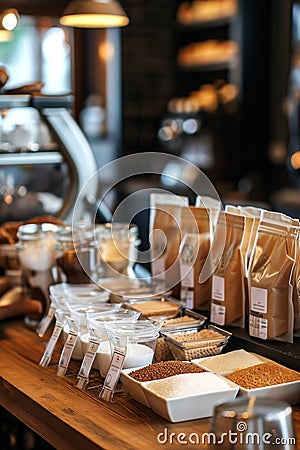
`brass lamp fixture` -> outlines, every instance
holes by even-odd
[[[62,25],[74,27],[87,28],[102,28],[121,27],[125,26],[129,23],[129,19],[119,2],[114,0],[71,0],[67,6],[59,20]]]
[[[12,8],[6,10],[1,13],[0,18],[0,28],[4,30],[11,31],[13,31],[17,26],[19,22],[19,15],[17,10]]]
[[[0,42],[8,42],[13,38],[13,34],[12,32],[17,26],[19,22],[19,15],[17,10],[12,8],[6,10],[1,13],[0,14]]]
[[[4,29],[0,27],[0,43],[7,42],[11,41],[13,37],[13,33],[10,31]]]

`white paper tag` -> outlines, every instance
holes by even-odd
[[[55,308],[54,308],[50,306],[50,307],[46,316],[42,318],[37,330],[37,335],[38,333],[39,337],[43,337],[49,326],[54,316],[55,312]]]
[[[191,288],[181,287],[180,294],[180,300],[184,302],[186,308],[193,309],[194,307],[194,292],[193,288]]]
[[[258,317],[250,314],[249,319],[249,332],[250,336],[259,338],[265,340],[267,339],[268,327],[268,320],[263,318]]]
[[[185,307],[189,309],[193,309],[194,307],[194,291],[188,290],[185,302]]]
[[[40,361],[39,365],[43,367],[47,367],[51,360],[52,355],[56,344],[62,331],[62,326],[56,325],[53,330],[52,334],[49,340],[44,353]]]
[[[78,375],[78,377],[82,377],[88,380],[89,374],[96,356],[97,351],[99,347],[99,343],[91,341],[90,342],[87,351],[83,359]]]
[[[114,351],[108,372],[104,381],[103,387],[98,397],[105,400],[110,401],[112,400],[114,391],[119,379],[120,373],[122,369],[124,362],[126,354],[126,349],[116,348],[115,347]]]
[[[213,275],[212,280],[212,299],[223,301],[225,300],[225,279],[222,277]]]
[[[64,376],[66,372],[69,365],[70,360],[78,337],[78,335],[72,332],[71,331],[68,335],[60,357],[58,366],[57,371],[57,375],[60,376]]]
[[[181,277],[183,277],[181,281],[181,285],[184,287],[189,287],[194,288],[194,268],[189,266],[182,266],[181,264],[180,269],[181,273]]]
[[[158,279],[165,280],[165,259],[166,258],[162,257],[152,261],[151,266],[152,274],[153,278],[154,276],[158,278]]]
[[[250,302],[250,307],[251,311],[252,311],[264,314],[267,313],[268,292],[267,289],[264,289],[255,287],[251,287]]]
[[[196,259],[198,251],[199,245],[199,235],[192,233],[187,233],[184,237],[180,250],[180,268],[181,282],[181,286],[195,289],[194,288],[195,284],[194,277],[194,266]],[[193,302],[193,296],[192,298],[192,304]]]
[[[212,303],[211,306],[210,321],[219,325],[222,325],[222,327],[225,323],[225,318],[226,310],[225,306],[219,305]]]

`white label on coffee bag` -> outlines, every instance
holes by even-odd
[[[181,285],[185,287],[190,287],[194,288],[194,268],[189,266],[180,266],[181,277],[183,277],[181,281]]]
[[[154,276],[160,279],[164,280],[165,278],[165,258],[161,257],[163,258],[159,258],[153,261],[152,260],[151,267],[152,275],[154,278]]]
[[[189,290],[187,293],[187,294],[185,302],[185,307],[191,309],[195,308],[194,307],[194,291]]]
[[[213,275],[212,280],[212,299],[222,301],[226,300],[225,299],[225,279],[222,277],[217,276]]]
[[[224,326],[223,325],[225,324],[225,318],[226,308],[223,306],[212,303],[211,306],[210,321],[213,323]]]
[[[252,311],[264,314],[267,313],[267,307],[268,293],[267,289],[264,289],[255,287],[251,287],[250,303],[250,307],[251,311]]]
[[[194,292],[193,288],[182,287],[181,285],[180,296],[180,300],[184,302],[186,308],[193,309],[194,307]]]
[[[187,233],[184,238],[180,250],[180,265],[181,285],[185,287],[189,287],[194,288],[194,266],[196,259],[198,251],[199,243],[199,235],[190,233]]]
[[[249,319],[249,332],[250,336],[259,338],[265,340],[267,339],[268,325],[268,320],[263,318],[258,317],[250,314]]]

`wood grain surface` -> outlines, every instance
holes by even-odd
[[[22,320],[3,321],[0,326],[0,404],[56,448],[60,450],[126,449],[161,448],[194,448],[198,445],[186,445],[171,437],[171,433],[179,434],[184,433],[188,436],[195,432],[198,436],[210,431],[210,419],[202,419],[174,424],[165,420],[134,400],[124,393],[116,394],[112,404],[98,399],[100,378],[97,371],[93,371],[90,386],[93,388],[82,391],[75,387],[76,377],[79,367],[79,362],[73,361],[65,377],[61,378],[56,375],[56,368],[61,348],[61,342],[55,352],[51,367],[43,368],[38,365],[49,336],[42,340],[24,325]],[[297,405],[293,411],[296,434],[300,443],[300,409]],[[168,437],[166,444],[159,443],[157,435],[166,432]],[[200,445],[202,449],[207,445]]]

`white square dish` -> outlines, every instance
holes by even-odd
[[[296,381],[269,386],[261,388],[250,389],[246,389],[241,387],[239,391],[241,395],[248,397],[264,397],[271,398],[275,400],[281,400],[286,402],[292,405],[296,405],[300,403],[300,380]]]
[[[231,400],[235,398],[239,389],[236,385],[228,380],[226,380],[228,387],[218,391],[212,392],[202,392],[201,394],[197,394],[173,398],[167,398],[160,395],[149,389],[148,386],[151,382],[144,383],[142,387],[144,391],[149,404],[153,411],[165,419],[171,422],[180,422],[207,417],[211,417],[213,414],[214,407],[217,402]],[[209,374],[219,378],[224,378],[211,373]]]
[[[149,408],[150,408],[150,405],[144,391],[143,386],[145,384],[147,384],[147,382],[140,382],[129,376],[129,372],[130,373],[141,368],[142,367],[138,367],[136,368],[124,369],[121,371],[120,380],[122,384],[124,391],[125,391],[130,394],[133,398],[145,406]]]
[[[249,367],[253,365],[265,362],[267,360],[262,356],[248,352],[242,349],[236,350],[226,353],[194,359],[191,362],[198,365],[206,370],[216,373],[220,375],[225,375],[239,369]],[[222,363],[227,365],[228,370],[221,370]],[[207,365],[207,361],[214,363],[215,367]],[[216,369],[216,364],[219,365],[219,369]]]
[[[239,394],[248,397],[269,397],[278,400],[286,401],[291,405],[295,405],[300,403],[300,373],[269,359],[259,355],[256,355],[261,359],[263,364],[256,365],[243,369],[230,372],[234,376],[235,374],[235,379],[230,380],[240,387]],[[249,379],[257,380],[260,379],[264,380],[263,385],[268,383],[264,382],[269,379],[271,375],[273,378],[273,382],[275,382],[274,377],[280,380],[275,384],[270,384],[266,386],[247,388],[241,385],[244,383],[237,379],[237,374],[241,373],[245,374],[248,368],[249,372]],[[230,376],[230,374],[226,374],[226,376]]]

